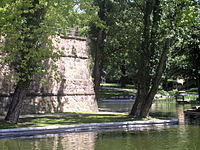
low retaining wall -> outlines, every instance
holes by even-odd
[[[151,126],[162,126],[177,125],[178,123],[178,119],[175,119],[171,120],[162,120],[142,121],[135,121],[123,122],[119,122],[99,123],[84,124],[72,125],[55,126],[41,127],[26,128],[6,129],[0,129],[0,139],[11,138],[11,137],[30,136],[46,134],[53,134],[64,133],[79,132],[94,131],[110,129],[127,129],[143,127]]]

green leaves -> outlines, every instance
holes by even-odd
[[[17,72],[20,80],[30,80],[36,72],[42,72],[45,70],[41,67],[43,62],[50,58],[53,60],[57,60],[60,56],[60,52],[54,48],[52,41],[52,37],[55,37],[55,35],[66,34],[70,28],[75,26],[83,28],[86,28],[90,21],[96,21],[97,17],[96,12],[97,8],[91,5],[91,0],[50,0],[2,0],[0,3],[0,36],[5,38],[6,42],[0,46],[0,52],[4,57],[4,63],[7,64]]]
[[[200,19],[199,14],[200,16],[200,7],[197,1],[193,0],[176,0],[168,3],[174,8],[170,11],[174,14],[173,24],[173,28],[175,33],[174,40],[174,48],[171,52],[168,66],[167,75],[170,77],[190,77],[190,78],[194,76],[194,71],[199,69],[195,66],[198,66],[198,60],[199,60],[198,56],[199,54],[198,50],[197,45],[200,45],[197,39],[199,38],[194,38],[194,34],[198,37],[199,33],[198,27],[199,25]]]

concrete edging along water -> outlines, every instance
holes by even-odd
[[[136,121],[118,122],[98,123],[83,124],[69,125],[56,126],[38,127],[23,128],[7,129],[0,129],[0,139],[11,137],[29,136],[36,135],[47,134],[68,133],[77,132],[102,130],[105,129],[117,129],[115,128],[121,129],[136,128],[140,127],[153,126],[160,126],[177,125],[178,123],[178,119],[174,119],[170,120],[160,120],[140,121]]]

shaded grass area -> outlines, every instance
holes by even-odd
[[[196,100],[198,97],[198,95],[185,95],[184,98],[186,101],[196,101]]]
[[[108,87],[121,88],[121,85],[116,83],[104,83],[99,85],[102,87]],[[136,87],[134,85],[128,84],[127,84],[125,88],[126,89],[133,89]]]
[[[112,98],[114,96],[128,96],[135,95],[135,93],[134,92],[126,91],[120,91],[112,89],[100,89],[99,100],[108,99]]]
[[[189,93],[193,93],[197,94],[198,92],[198,88],[191,88],[185,91]]]
[[[79,124],[90,123],[96,123],[115,122],[133,121],[140,120],[130,117],[129,115],[121,114],[80,114],[72,114],[74,115],[58,116],[50,116],[42,117],[42,116],[34,118],[33,117],[25,118],[21,118],[18,123],[19,124],[13,124],[6,122],[2,120],[0,122],[0,129],[15,128],[34,127],[56,126],[65,125]],[[151,118],[145,118],[147,119],[142,119],[144,120],[148,120]]]
[[[163,120],[167,119],[176,118],[177,117],[176,112],[150,112],[150,115],[152,118],[157,117],[155,118]]]
[[[111,97],[116,96],[128,96],[135,95],[136,93],[131,91],[125,90],[128,89],[135,89],[134,85],[126,85],[126,87],[122,89],[125,89],[123,90],[121,89],[120,84],[110,83],[104,83],[106,84],[101,84],[101,87],[99,93],[99,97],[98,99],[100,100],[113,98]],[[103,87],[107,87],[111,88],[111,89],[108,89],[107,89]],[[112,88],[116,88],[114,89],[112,89]]]
[[[100,100],[104,99],[108,99],[113,97],[111,96],[123,96],[136,95],[136,93],[135,92],[127,91],[126,90],[122,91],[114,89],[107,89],[101,88],[100,91],[99,98]],[[188,89],[183,93],[185,93],[184,97],[186,101],[192,101],[197,99],[198,97],[198,88],[190,88],[192,89]],[[174,97],[173,99],[175,100],[175,97],[178,91],[177,89],[169,90],[171,91],[166,91],[162,89],[159,89],[157,93],[162,95],[163,96],[169,96]],[[101,87],[121,88],[120,85],[121,84],[111,83],[103,83],[105,84],[101,84]],[[132,85],[127,84],[125,89],[135,89],[135,87],[136,86]],[[165,97],[163,98],[158,98],[161,99],[165,99]]]
[[[161,94],[163,96],[168,96],[168,98],[164,97],[162,97],[155,100],[158,100],[164,99],[169,100],[176,100],[176,97],[180,95],[184,96],[184,100],[186,101],[193,102],[193,101],[195,102],[198,97],[198,92],[197,90],[199,89],[195,88],[192,88],[184,91],[183,89],[183,91],[179,91],[176,89],[168,91],[164,91],[163,89],[159,89],[158,92],[158,94]],[[179,94],[179,95],[176,94],[180,93]]]

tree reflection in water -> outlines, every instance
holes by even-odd
[[[44,138],[31,138],[25,139],[7,140],[0,140],[0,150],[94,150],[95,146],[95,140],[97,136],[97,133],[95,132],[85,132],[81,133],[73,133],[62,135],[55,135]]]

